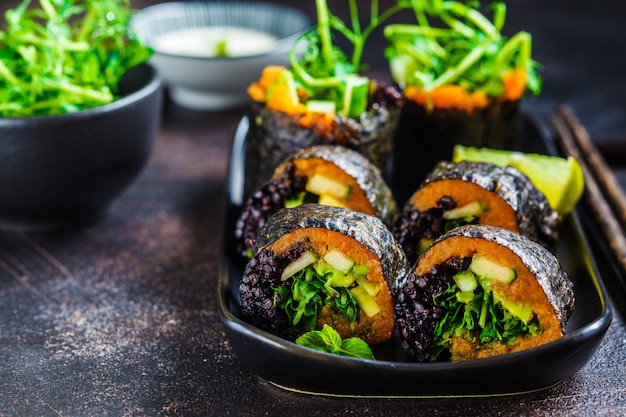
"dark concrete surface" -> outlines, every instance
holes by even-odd
[[[217,272],[220,249],[221,222],[230,146],[241,112],[206,113],[181,110],[168,102],[164,108],[164,124],[148,167],[98,222],[80,229],[51,234],[0,233],[0,416],[143,416],[166,415],[197,416],[410,416],[519,416],[626,415],[626,327],[624,323],[626,293],[610,261],[597,254],[614,310],[614,319],[597,353],[579,373],[554,387],[530,394],[483,398],[380,399],[317,397],[282,391],[242,367],[227,340],[217,314]],[[619,0],[510,0],[508,26],[511,32],[523,29],[534,34],[535,58],[544,65],[544,94],[525,103],[526,108],[545,120],[559,103],[570,103],[594,140],[602,145],[626,137],[626,2]],[[625,185],[625,160],[617,155],[614,167]],[[311,12],[313,1],[290,2]],[[134,1],[135,7],[142,7],[154,1]],[[2,2],[2,9],[18,3],[12,0]]]

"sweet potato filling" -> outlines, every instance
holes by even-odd
[[[358,264],[365,265],[369,268],[366,280],[380,284],[380,290],[373,298],[380,308],[380,312],[373,317],[369,317],[362,312],[358,316],[356,323],[349,323],[344,317],[340,316],[330,308],[323,307],[317,319],[317,328],[321,329],[324,324],[330,324],[344,338],[356,336],[361,338],[370,344],[380,343],[390,339],[394,330],[394,318],[393,305],[390,290],[381,268],[378,257],[372,252],[355,240],[338,232],[322,228],[303,228],[284,235],[271,244],[267,249],[279,254],[284,252],[296,242],[306,242],[309,249],[322,257],[332,249],[337,250],[347,255]]]
[[[516,278],[510,283],[493,282],[492,290],[504,299],[516,304],[529,305],[542,329],[540,334],[532,336],[522,336],[507,344],[493,342],[486,346],[477,349],[477,343],[456,337],[451,338],[450,352],[453,360],[461,360],[488,357],[519,351],[544,344],[557,339],[563,336],[559,322],[549,301],[536,279],[523,263],[517,255],[507,248],[486,240],[459,236],[449,238],[429,248],[424,254],[415,270],[415,275],[422,275],[427,273],[435,266],[452,257],[470,257],[477,253],[481,254],[498,263],[516,269]]]
[[[372,215],[376,215],[371,203],[364,192],[358,184],[355,179],[333,163],[320,158],[304,158],[294,160],[294,164],[296,168],[295,174],[299,176],[305,176],[310,179],[314,174],[319,174],[332,179],[349,187],[350,191],[346,197],[342,198],[342,202],[346,207],[359,212]]]
[[[514,232],[519,233],[519,229],[516,214],[512,207],[502,198],[493,192],[487,190],[476,184],[458,179],[444,179],[436,181],[429,182],[416,191],[411,198],[411,204],[418,210],[422,212],[437,206],[440,199],[444,196],[450,196],[456,203],[458,208],[478,200],[487,208],[478,218],[478,223],[490,225],[503,228]]]

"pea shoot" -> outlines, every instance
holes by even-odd
[[[390,44],[386,51],[393,79],[402,86],[415,86],[427,92],[448,85],[460,86],[470,92],[478,91],[490,97],[502,97],[513,100],[520,98],[526,90],[538,95],[541,88],[541,79],[537,72],[540,65],[531,58],[532,38],[529,33],[522,31],[509,38],[502,34],[506,16],[506,4],[500,1],[491,4],[491,20],[480,11],[476,2],[464,2],[436,0],[418,1],[407,0],[401,3],[413,10],[416,24],[393,24],[386,27],[384,33]]]
[[[348,23],[332,13],[325,0],[316,0],[318,22],[314,28],[302,36],[296,43],[290,54],[290,62],[296,84],[305,91],[310,100],[322,100],[335,102],[338,114],[354,118],[366,110],[369,91],[369,79],[359,76],[359,72],[365,68],[362,59],[364,49],[369,36],[388,19],[404,7],[399,4],[395,4],[384,11],[380,10],[378,0],[371,0],[369,21],[363,26],[360,20],[357,0],[349,0],[350,19]],[[348,54],[333,43],[336,35],[341,35],[352,45],[352,52]]]
[[[129,23],[132,13],[129,0],[38,0],[39,5],[31,5],[31,0],[23,0],[17,7],[6,12],[6,28],[0,32],[0,117],[22,117],[70,113],[103,105],[113,101],[119,97],[119,82],[127,70],[148,61],[153,51],[141,43],[130,30]]]

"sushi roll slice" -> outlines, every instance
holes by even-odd
[[[558,214],[551,206],[545,197],[522,172],[513,167],[496,165],[491,163],[462,161],[457,163],[441,161],[430,173],[404,206],[393,228],[393,233],[404,249],[412,264],[434,239],[452,228],[467,224],[487,224],[507,229],[524,235],[551,250],[556,248],[561,220]]]
[[[390,339],[394,331],[394,310],[391,293],[393,282],[398,276],[406,274],[408,267],[402,250],[387,227],[376,217],[342,208],[312,204],[308,204],[289,209],[282,209],[270,218],[260,233],[253,256],[246,265],[239,287],[242,318],[254,325],[282,337],[293,340],[302,333],[330,325],[344,338],[357,336],[370,344],[380,343]]]
[[[410,273],[397,282],[394,292],[396,299],[396,322],[404,349],[421,362],[450,359],[456,361],[488,357],[521,351],[559,339],[565,334],[566,324],[574,309],[573,285],[552,253],[524,236],[496,227],[484,225],[468,225],[454,229],[440,237],[419,259]]]
[[[392,225],[397,215],[397,208],[394,198],[379,169],[358,152],[340,146],[320,145],[299,150],[275,169],[272,179],[248,198],[243,206],[241,215],[236,225],[235,233],[239,252],[246,255],[253,247],[259,230],[271,215],[280,209],[308,203],[314,203],[342,207],[379,217],[388,226]]]

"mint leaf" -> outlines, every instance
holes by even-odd
[[[328,351],[328,346],[322,336],[322,332],[315,330],[306,333],[296,339],[296,343],[299,345],[322,351]]]
[[[331,353],[343,356],[375,360],[375,358],[368,344],[362,339],[355,337],[349,338],[342,340],[338,332],[330,326],[324,325],[322,330],[313,330],[306,333],[297,338],[295,342],[299,345],[320,351]]]
[[[331,347],[332,353],[337,353],[341,348],[342,341],[341,337],[337,331],[330,326],[324,324],[321,334],[322,338],[326,345]]]
[[[360,358],[375,360],[374,356],[369,345],[362,339],[355,337],[344,339],[341,346],[345,356],[350,356]]]

